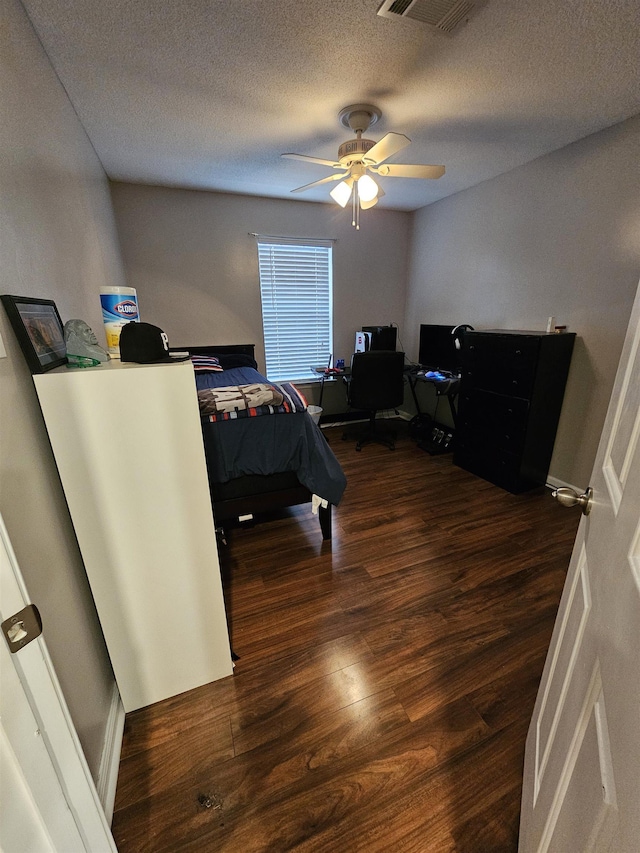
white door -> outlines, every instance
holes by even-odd
[[[6,645],[3,640],[0,644],[0,750],[0,849],[5,853],[40,853],[46,851],[84,851],[85,847],[68,806],[55,770]]]
[[[10,653],[7,638],[0,636],[0,852],[10,853],[116,853],[116,848],[56,677],[42,636],[30,642],[14,654]],[[24,608],[29,600],[2,519],[0,515],[0,621],[4,622]]]
[[[526,748],[519,853],[587,853],[591,852],[636,853],[640,850],[640,351],[640,290],[639,286],[592,477],[593,496],[590,514],[582,517],[528,735]]]

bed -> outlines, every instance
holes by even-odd
[[[331,539],[331,507],[339,503],[346,485],[344,473],[320,430],[307,412],[303,397],[301,405],[296,389],[285,384],[274,386],[283,392],[283,403],[270,407],[278,413],[270,413],[268,405],[237,411],[230,402],[226,413],[221,413],[218,408],[207,408],[209,401],[228,394],[220,388],[274,385],[257,371],[253,344],[236,345],[171,347],[172,353],[189,353],[193,358],[201,412],[201,418],[211,497],[217,525],[247,515],[252,515],[310,502],[317,508],[323,540]]]

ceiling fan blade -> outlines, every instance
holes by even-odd
[[[379,176],[432,179],[437,179],[446,173],[444,165],[414,165],[392,164],[385,164],[374,170]]]
[[[388,158],[410,144],[411,140],[403,134],[389,132],[368,151],[363,158],[363,163],[376,165],[381,163]]]
[[[341,168],[342,164],[338,162],[295,153],[285,153],[280,155],[282,157],[300,160],[305,162],[309,162],[334,168]]]
[[[291,190],[291,192],[301,192],[326,183],[340,180],[349,176],[349,172],[345,172],[340,174],[332,175],[319,180],[315,181],[303,186]]]

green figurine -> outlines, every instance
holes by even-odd
[[[111,357],[98,343],[97,339],[92,329],[85,321],[78,319],[71,319],[64,324],[64,335],[66,344],[68,364],[72,367],[92,367],[108,361]]]

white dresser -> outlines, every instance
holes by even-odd
[[[91,369],[60,368],[33,378],[124,707],[128,712],[231,674],[232,663],[193,369],[190,362],[147,365],[112,362]]]

